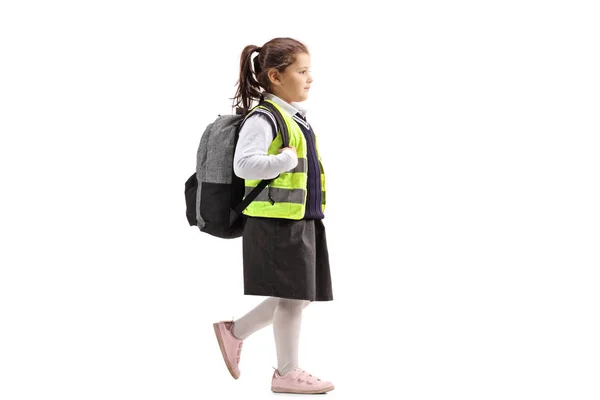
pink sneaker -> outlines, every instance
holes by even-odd
[[[243,341],[235,337],[232,333],[233,321],[221,321],[213,324],[214,329],[223,358],[227,367],[233,378],[238,379],[240,375],[240,371],[238,367],[243,343]]]
[[[272,378],[271,391],[279,393],[312,394],[325,393],[334,389],[334,385],[330,381],[325,381],[313,376],[300,368],[296,368],[282,376],[279,374],[278,370],[275,370]]]

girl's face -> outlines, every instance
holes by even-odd
[[[312,78],[310,74],[310,55],[304,53],[296,54],[296,61],[287,67],[282,74],[274,70],[269,73],[272,89],[274,94],[289,103],[294,102],[301,102],[307,99],[310,86],[312,82]]]

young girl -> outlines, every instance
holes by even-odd
[[[274,179],[244,211],[247,218],[243,236],[244,294],[269,297],[238,320],[216,322],[214,327],[220,349],[228,369],[234,378],[238,379],[240,372],[238,367],[243,341],[255,332],[272,323],[277,356],[277,366],[272,377],[271,390],[275,392],[296,393],[323,393],[334,389],[333,383],[317,378],[300,368],[298,360],[299,336],[303,309],[312,301],[333,301],[326,237],[323,223],[325,204],[325,178],[318,151],[316,138],[306,118],[306,111],[297,103],[307,99],[311,82],[309,53],[305,45],[291,38],[276,38],[259,47],[251,45],[245,47],[241,56],[241,70],[233,106],[240,107],[245,118],[240,131],[234,159],[234,173],[245,181],[247,195],[262,179]],[[254,100],[271,102],[280,112],[289,130],[289,147],[283,148],[281,133],[271,111],[264,107],[250,107]]]

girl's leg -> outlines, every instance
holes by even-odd
[[[234,321],[233,329],[232,332],[234,336],[242,340],[244,340],[252,334],[261,329],[269,325],[273,322],[274,314],[277,306],[280,299],[275,297],[269,297],[242,317]],[[305,300],[297,300],[302,302],[303,308],[309,305],[311,301]]]
[[[298,354],[299,340],[302,316],[302,312],[306,302],[307,301],[281,298],[277,302],[273,317],[273,325],[277,356],[278,365],[277,369],[280,375],[284,375],[293,369],[298,367]]]
[[[273,373],[271,384],[271,391],[278,393],[290,393],[309,394],[324,393],[333,390],[334,386],[330,381],[322,380],[299,367],[298,356],[299,340],[303,309],[304,307],[303,300],[297,300],[281,298],[278,302],[274,314],[273,325],[276,347],[278,368]]]

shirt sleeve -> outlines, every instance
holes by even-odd
[[[239,136],[234,155],[234,172],[239,178],[256,180],[261,179],[272,179],[277,177],[281,173],[291,170],[297,166],[298,160],[296,154],[291,150],[286,150],[276,155],[269,155],[268,150],[273,140],[273,128],[266,115],[255,113],[245,121],[239,133]]]

